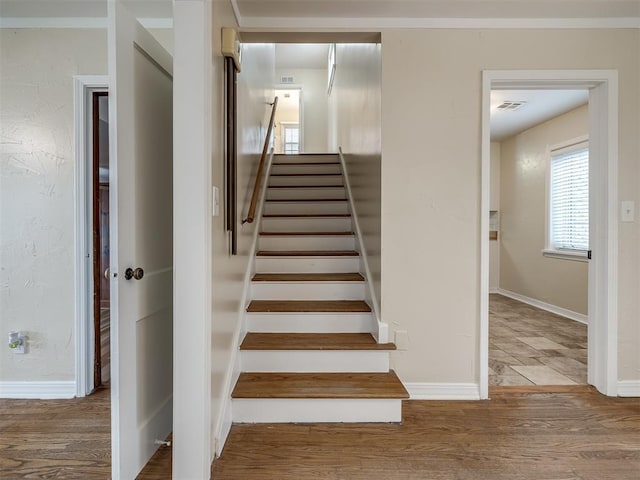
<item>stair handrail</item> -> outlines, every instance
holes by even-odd
[[[276,96],[271,104],[272,108],[270,119],[262,152],[258,168],[257,173],[247,217],[242,222],[242,224],[247,223],[253,223],[256,211],[258,200],[260,195],[261,181],[267,156],[270,141],[273,130],[273,127],[275,118],[275,114],[278,102],[278,97]]]

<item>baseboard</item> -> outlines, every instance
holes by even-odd
[[[474,383],[403,383],[410,395],[410,400],[480,400],[480,392],[479,385]]]
[[[490,287],[489,289],[489,293],[492,294],[498,294],[500,289],[497,287]]]
[[[500,288],[499,287],[495,293],[508,297],[541,309],[555,314],[584,324],[588,324],[588,319],[587,315],[576,312],[557,306],[507,290]]]
[[[34,381],[19,381],[13,382],[7,381],[5,382],[0,382],[0,398],[15,399],[67,399],[76,397],[76,381],[50,381],[46,382]]]
[[[623,381],[618,381],[618,389],[617,387],[619,397],[640,397],[640,380],[625,380]]]

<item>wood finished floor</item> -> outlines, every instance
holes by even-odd
[[[489,332],[490,347],[489,354],[489,384],[508,386],[544,385],[583,385],[587,383],[587,326],[583,324],[497,294],[491,294],[489,302],[490,327]]]
[[[640,476],[640,399],[608,398],[587,387],[492,387],[490,401],[404,401],[402,424],[334,424],[234,425],[222,456],[211,466],[214,480],[419,480],[638,480]],[[110,422],[108,389],[90,397],[63,401],[0,400],[0,479],[55,479],[110,479]],[[161,448],[139,476],[138,480],[170,480],[171,448]],[[531,388],[542,389],[543,393],[527,391]]]
[[[342,480],[583,480],[637,480],[640,476],[640,400],[607,398],[585,386],[563,393],[532,393],[512,388],[493,392],[491,401],[404,401],[402,424],[286,424],[234,425],[221,457],[214,462],[212,472],[214,480],[288,480],[311,479]]]

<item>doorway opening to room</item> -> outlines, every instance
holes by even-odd
[[[301,87],[291,87],[286,89],[280,88],[275,90],[275,96],[278,97],[278,107],[275,115],[274,148],[275,154],[298,154],[304,152],[303,115],[303,92]]]
[[[607,173],[617,160],[614,146],[616,78],[603,70],[601,78],[589,77],[595,72],[485,72],[483,88],[483,210],[481,248],[483,263],[481,309],[481,397],[487,398],[490,386],[559,386],[592,384],[605,394],[615,394],[616,344],[612,341],[616,320],[610,291],[615,288],[615,265],[608,260],[611,251],[615,251],[617,239],[609,227],[617,220],[609,214],[616,183]]]
[[[109,385],[110,375],[110,279],[109,270],[110,254],[109,233],[110,229],[109,202],[109,119],[108,92],[92,92],[92,134],[91,204],[92,268],[93,335],[94,346],[93,365],[93,385],[94,389]]]

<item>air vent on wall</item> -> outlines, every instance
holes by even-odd
[[[503,103],[497,106],[497,109],[507,111],[513,111],[518,109],[525,105],[528,102],[524,101],[504,101]]]
[[[280,83],[283,84],[293,84],[294,82],[294,77],[291,75],[282,75],[281,78]]]

